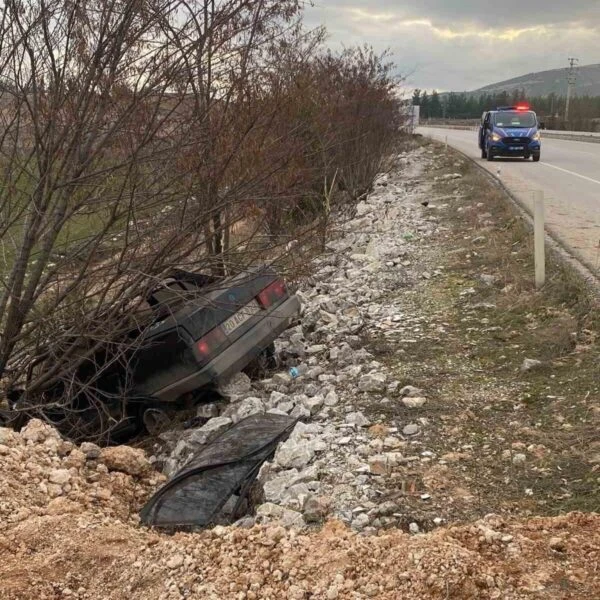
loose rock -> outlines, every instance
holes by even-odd
[[[523,372],[527,372],[538,368],[544,364],[540,360],[525,358],[521,366],[521,371]]]
[[[416,424],[407,424],[403,429],[403,434],[406,436],[412,436],[418,434],[420,430],[419,426]]]
[[[102,449],[100,459],[107,468],[112,471],[120,471],[133,476],[138,476],[149,470],[151,466],[142,450],[126,446],[116,446]]]
[[[420,408],[424,406],[427,400],[425,397],[406,397],[402,399],[402,403],[408,408]]]

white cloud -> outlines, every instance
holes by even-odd
[[[596,0],[573,0],[566,5],[555,0],[507,0],[494,4],[473,0],[407,0],[403,2],[376,0],[370,2],[321,0],[321,4],[306,10],[307,21],[310,25],[325,24],[330,32],[330,46],[370,43],[379,50],[390,48],[402,74],[410,74],[408,84],[416,87],[460,90],[473,89],[484,85],[530,72],[566,66],[568,56],[578,56],[583,64],[600,63],[600,2]]]

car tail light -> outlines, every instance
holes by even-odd
[[[222,343],[226,341],[226,338],[225,334],[220,327],[216,327],[200,339],[196,344],[197,351],[202,359],[207,359]]]
[[[258,294],[257,298],[262,307],[267,308],[285,297],[287,293],[287,289],[285,283],[281,280],[277,280],[268,286]]]

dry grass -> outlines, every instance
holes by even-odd
[[[435,169],[427,174],[430,179],[452,172],[462,173],[459,181],[437,179],[433,184],[433,197],[454,196],[435,211],[448,231],[440,238],[443,274],[421,284],[417,295],[404,297],[413,314],[425,314],[432,325],[447,324],[445,335],[430,333],[401,355],[393,351],[394,339],[369,339],[369,347],[378,359],[391,367],[402,384],[414,384],[425,389],[430,401],[421,409],[409,411],[396,402],[383,409],[391,420],[405,422],[424,417],[429,420],[423,444],[439,457],[449,453],[462,455],[434,467],[418,469],[412,474],[423,490],[433,490],[446,501],[426,507],[413,502],[411,514],[424,520],[439,513],[450,520],[468,520],[491,511],[524,514],[555,514],[570,510],[600,511],[600,445],[598,433],[600,414],[600,320],[597,300],[582,279],[552,254],[547,257],[548,283],[540,292],[533,285],[532,235],[505,195],[470,163],[453,154],[442,153]],[[541,367],[523,373],[520,368],[525,357],[542,361]],[[482,273],[495,277],[492,284],[481,281]]]

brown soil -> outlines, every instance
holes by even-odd
[[[95,517],[85,513],[41,516],[19,523],[5,538],[0,537],[3,558],[0,568],[4,599],[78,598],[103,599],[169,599],[173,598],[224,599],[348,599],[361,598],[396,599],[448,599],[595,598],[600,594],[600,580],[597,567],[600,556],[600,516],[574,514],[557,518],[538,518],[516,523],[495,516],[464,527],[445,528],[419,537],[393,531],[368,539],[350,532],[343,526],[332,521],[316,532],[301,536],[278,527],[243,530],[219,529],[199,534],[158,535],[114,519]]]

